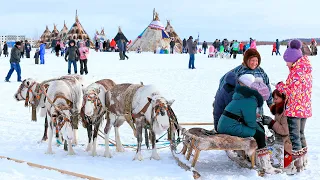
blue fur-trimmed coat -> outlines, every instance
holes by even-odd
[[[214,102],[213,116],[214,118],[214,127],[217,132],[217,130],[218,122],[226,106],[232,101],[232,97],[234,93],[236,84],[236,74],[232,72],[229,72],[225,77],[225,82],[226,82],[223,87],[219,90],[217,91]]]
[[[223,134],[228,134],[233,136],[244,137],[253,137],[257,129],[264,133],[264,130],[260,127],[256,121],[256,111],[257,107],[261,107],[263,104],[263,99],[261,95],[257,91],[244,86],[237,85],[231,102],[226,106],[225,110],[230,112],[243,118],[245,123],[241,123],[224,115],[220,117],[218,125],[218,133]]]

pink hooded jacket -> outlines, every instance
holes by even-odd
[[[256,47],[256,40],[253,40],[250,46],[250,48],[254,49],[258,49]]]
[[[276,85],[276,89],[283,93],[287,96],[287,102],[285,110],[285,116],[291,117],[304,118],[308,118],[312,116],[311,100],[312,88],[312,68],[309,60],[307,56],[303,56],[291,66],[290,72],[287,78],[286,83],[280,82]]]
[[[79,50],[80,54],[80,60],[84,60],[87,59],[86,53],[87,54],[89,54],[89,49],[85,46],[83,42],[80,42],[80,46]]]

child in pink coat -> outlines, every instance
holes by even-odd
[[[87,63],[88,59],[87,59],[89,52],[88,46],[87,48],[84,44],[84,42],[80,42],[80,46],[79,50],[80,56],[80,73],[82,76],[84,72],[87,76],[88,72]]]
[[[306,168],[307,163],[307,159],[306,155],[307,151],[307,145],[305,136],[304,131],[306,123],[306,120],[312,116],[311,102],[312,86],[312,69],[311,64],[307,56],[303,56],[301,49],[302,45],[301,41],[297,40],[292,40],[289,44],[289,46],[285,52],[283,57],[290,71],[288,76],[286,82],[280,82],[276,85],[276,89],[287,96],[287,101],[284,114],[287,118],[289,127],[290,139],[292,143],[292,154],[295,166],[299,172]]]

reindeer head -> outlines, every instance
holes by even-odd
[[[155,95],[150,98],[151,97],[148,97],[148,101],[152,104],[152,111],[154,120],[153,125],[153,129],[157,135],[167,130],[170,126],[170,121],[168,111],[168,106],[170,106],[173,104],[174,100],[168,101],[163,97],[159,95]]]
[[[72,140],[74,139],[74,135],[73,130],[71,118],[72,111],[70,110],[66,107],[59,106],[59,110],[53,108],[55,107],[52,107],[51,110],[51,115],[52,121],[54,124],[62,134],[64,139],[67,140]]]
[[[98,112],[102,106],[102,104],[99,97],[100,90],[98,89],[88,91],[84,96],[83,102],[84,112],[86,116],[90,117],[94,115],[97,115]]]
[[[18,101],[22,101],[27,99],[28,93],[29,91],[36,82],[36,81],[30,78],[24,80],[23,81],[20,85],[17,91],[14,95],[14,98]]]

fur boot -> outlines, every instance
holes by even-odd
[[[257,155],[257,165],[264,170],[265,173],[272,174],[282,173],[282,170],[280,169],[275,168],[271,165],[270,154],[268,148],[261,148],[263,149],[259,149],[256,151]]]
[[[294,161],[292,161],[288,166],[283,169],[284,172],[288,175],[293,175],[297,173],[297,170],[294,164]]]
[[[304,155],[302,156],[303,162],[303,169],[305,170],[307,166],[308,162],[307,155],[307,147],[305,147],[303,148],[304,152]]]
[[[293,150],[292,152],[294,164],[297,170],[297,172],[299,172],[303,171],[304,167],[303,166],[303,161],[304,149],[300,149],[302,150],[295,151]]]

